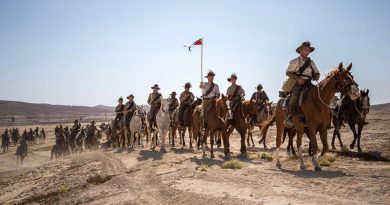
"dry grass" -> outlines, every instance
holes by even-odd
[[[208,166],[204,164],[201,164],[198,169],[203,172],[206,172],[208,170]]]
[[[263,153],[258,153],[252,152],[250,153],[249,154],[249,158],[253,160],[254,159],[263,159],[269,161],[273,161],[273,158],[271,154],[262,152]]]
[[[236,159],[233,159],[228,161],[224,163],[223,162],[222,168],[225,169],[239,169],[243,168],[243,166],[240,161]]]
[[[322,166],[331,166],[331,165],[335,160],[336,162],[337,157],[333,155],[326,155],[322,157],[321,158],[319,161],[319,165]]]

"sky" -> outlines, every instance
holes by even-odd
[[[310,56],[320,70],[322,79],[329,70],[342,62],[346,66],[353,62],[352,73],[361,89],[370,89],[371,104],[390,103],[390,71],[388,61],[390,57],[390,1],[383,0],[369,1],[352,0],[302,1],[283,1],[279,0],[261,1],[222,1],[214,0],[178,1],[136,0],[127,1],[83,0],[18,0],[12,1],[0,0],[0,99],[38,103],[93,106],[101,104],[115,106],[118,98],[134,94],[137,104],[145,104],[152,85],[156,83],[161,87],[161,92],[165,98],[173,91],[180,93],[186,82],[192,82],[194,95],[200,96],[199,82],[201,81],[200,62],[200,46],[194,47],[190,53],[183,45],[189,45],[200,38],[204,38],[203,64],[205,76],[209,68],[216,73],[215,82],[219,85],[221,93],[226,93],[229,83],[225,80],[233,73],[237,73],[239,83],[245,90],[248,99],[254,91],[258,83],[262,84],[267,94],[274,102],[278,100],[278,92],[286,78],[285,71],[290,60],[298,56],[295,50],[303,41],[310,41],[316,49]]]

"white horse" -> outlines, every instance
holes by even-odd
[[[157,128],[158,130],[162,140],[160,152],[166,152],[165,147],[165,138],[168,133],[170,129],[170,124],[169,107],[169,103],[168,99],[161,98],[161,106],[158,112],[157,111],[156,120]],[[155,136],[153,132],[152,143],[152,148],[154,148],[156,143],[155,142]]]
[[[144,111],[142,106],[137,106],[137,108],[133,115],[133,116],[130,122],[130,135],[131,133],[130,140],[130,144],[133,148],[134,146],[134,141],[136,138],[136,133],[138,136],[138,140],[135,142],[141,143],[142,148],[143,146],[143,141],[142,143],[143,133],[142,122],[142,118],[145,117],[145,111]]]

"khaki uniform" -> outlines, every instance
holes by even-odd
[[[148,121],[153,122],[155,122],[156,115],[161,106],[161,94],[157,92],[156,93],[152,92],[154,93],[150,93],[147,103],[150,105],[151,105],[150,111],[148,117]],[[151,122],[150,125],[152,124]]]
[[[191,106],[194,101],[195,97],[192,92],[183,91],[180,95],[180,104],[179,108],[178,117],[181,125],[182,123],[182,126],[187,119],[187,116],[183,113],[187,113],[186,110],[191,108]]]
[[[171,112],[175,110],[179,105],[178,99],[176,97],[172,98],[173,97],[169,98],[169,111]]]
[[[233,113],[238,105],[240,104],[242,100],[245,95],[245,91],[244,90],[241,86],[237,85],[230,85],[228,89],[226,95],[231,97],[231,103],[230,105],[232,109],[231,109]]]
[[[311,64],[301,73],[303,74],[297,74],[297,73],[299,69],[305,62],[300,56],[296,58],[292,60],[291,60],[286,70],[286,72],[291,72],[296,74],[302,79],[310,83],[311,80],[318,80],[320,76],[320,74],[313,60],[311,60]],[[296,105],[297,99],[298,101],[298,96],[303,86],[298,85],[298,83],[296,83],[291,92],[291,96],[289,101],[289,105],[294,109]]]

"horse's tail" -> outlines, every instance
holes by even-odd
[[[261,131],[261,135],[263,136],[267,136],[266,135],[268,131],[268,128],[274,123],[276,118],[275,119],[275,115],[273,115],[271,119],[264,120],[264,121],[260,123],[259,127],[262,127]]]

